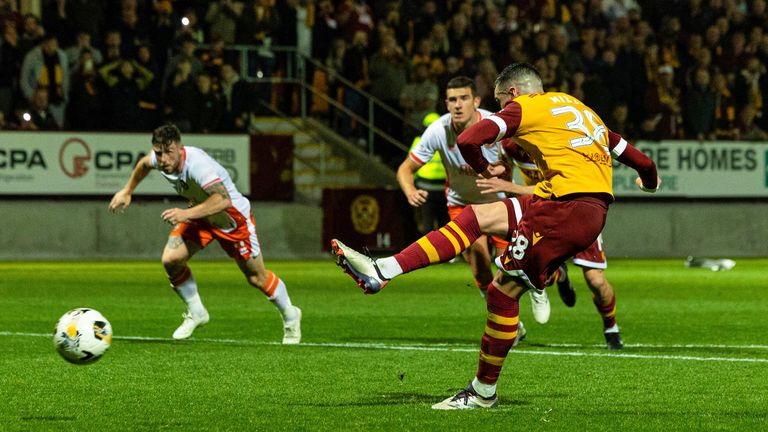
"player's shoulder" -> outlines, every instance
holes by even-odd
[[[479,112],[481,116],[481,118],[485,119],[485,118],[489,117],[494,114],[494,113],[485,109],[479,108],[478,107],[477,112]]]
[[[447,114],[442,115],[435,121],[430,124],[427,128],[422,135],[422,141],[436,138],[445,137],[445,131],[447,127],[450,127],[451,119],[450,113],[445,113]]]

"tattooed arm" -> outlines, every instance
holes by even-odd
[[[167,222],[173,224],[177,224],[192,219],[200,219],[220,212],[232,206],[231,198],[222,182],[217,182],[208,186],[204,189],[208,196],[206,200],[199,204],[193,207],[185,209],[174,208],[165,210],[162,214],[162,218]]]

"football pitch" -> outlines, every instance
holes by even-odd
[[[212,320],[188,341],[173,341],[170,336],[181,320],[184,305],[168,287],[160,262],[0,263],[0,431],[211,430],[493,430],[502,431],[767,430],[768,418],[768,260],[740,259],[733,270],[724,272],[684,268],[682,260],[612,260],[606,275],[617,291],[617,316],[626,348],[618,353],[605,351],[601,324],[578,268],[570,266],[578,297],[575,308],[566,308],[551,289],[552,317],[546,326],[533,322],[528,295],[521,300],[521,317],[528,331],[527,338],[508,357],[498,385],[499,405],[495,409],[443,412],[430,410],[430,406],[466,386],[477,368],[477,347],[485,325],[485,308],[465,264],[443,264],[398,278],[377,295],[367,297],[330,260],[321,262],[267,262],[287,284],[294,303],[303,309],[302,345],[280,346],[282,331],[279,315],[262,294],[247,285],[232,261],[190,263]],[[52,349],[51,332],[58,316],[75,307],[93,307],[109,318],[114,330],[114,344],[101,361],[80,367],[66,362]]]

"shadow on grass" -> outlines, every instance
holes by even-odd
[[[459,391],[459,389],[452,389],[443,394],[428,394],[409,392],[394,392],[378,394],[352,401],[324,402],[304,402],[291,404],[292,406],[315,407],[356,407],[379,406],[409,406],[422,404],[431,405],[441,401],[454,393]],[[533,405],[531,402],[519,400],[510,400],[504,399],[503,402],[504,407]]]

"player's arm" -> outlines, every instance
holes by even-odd
[[[532,195],[536,186],[528,186],[517,184],[511,181],[496,177],[491,178],[482,178],[475,181],[482,194],[493,194],[501,192],[501,193],[519,195]]]
[[[173,208],[165,210],[161,215],[164,221],[174,224],[193,219],[199,219],[219,213],[232,206],[231,198],[223,182],[219,181],[215,181],[205,186],[203,189],[209,196],[202,203],[186,209]]]
[[[502,164],[490,164],[482,155],[482,145],[493,143],[506,137],[513,136],[519,126],[522,113],[522,109],[518,103],[511,101],[502,110],[480,121],[462,132],[457,138],[459,149],[466,162],[478,173],[487,178],[503,175],[507,168]]]
[[[626,141],[618,134],[609,130],[609,148],[618,161],[636,170],[639,176],[636,180],[636,183],[641,190],[652,193],[656,192],[661,181],[658,176],[656,166],[652,159],[651,159]]]
[[[425,204],[428,192],[417,188],[415,184],[414,173],[422,166],[409,157],[405,158],[398,168],[396,177],[398,182],[410,205],[414,207],[418,207]]]
[[[108,209],[112,212],[127,208],[130,205],[133,193],[136,188],[141,182],[152,170],[150,159],[151,155],[147,154],[139,160],[133,170],[129,179],[124,187],[114,195],[110,202]]]

